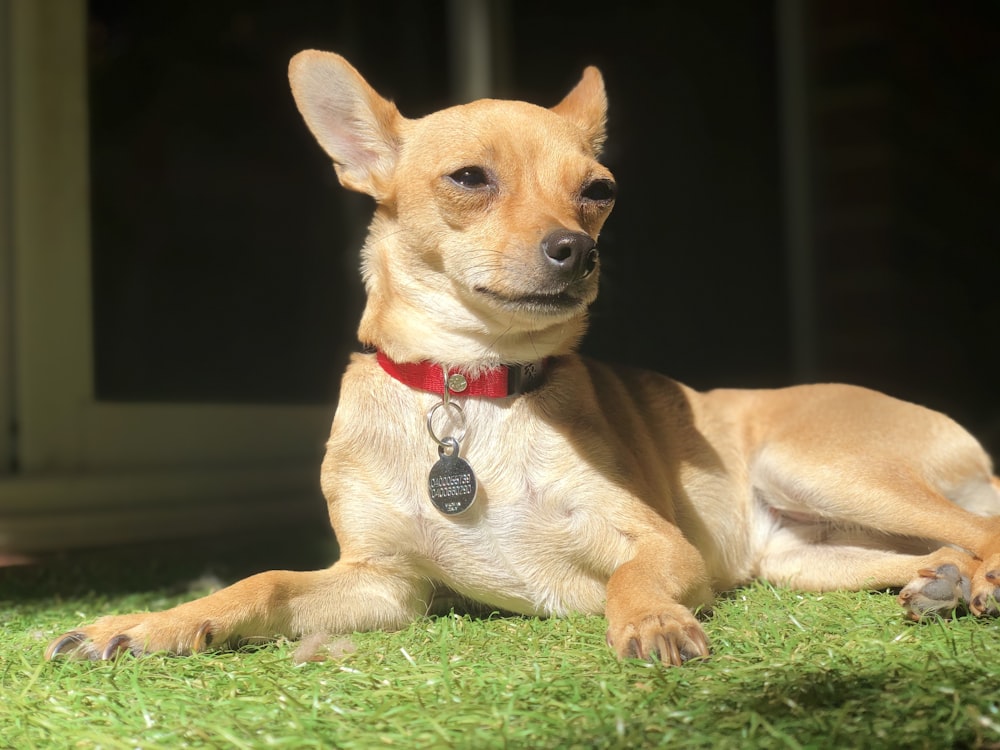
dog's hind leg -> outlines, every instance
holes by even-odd
[[[94,659],[109,659],[126,650],[136,655],[157,652],[185,655],[212,647],[235,646],[245,642],[285,636],[295,638],[317,633],[332,634],[378,629],[398,629],[425,612],[431,593],[431,583],[397,562],[340,562],[325,570],[309,572],[272,571],[254,575],[210,595],[160,612],[109,616],[57,638],[49,646],[45,656],[50,659],[58,655]]]
[[[759,575],[787,585],[811,590],[901,588],[900,602],[912,617],[953,608],[956,596],[966,601],[975,614],[998,615],[997,598],[1000,582],[1000,517],[978,514],[995,511],[1000,503],[995,481],[990,478],[971,480],[962,495],[952,500],[921,479],[903,469],[893,475],[891,483],[863,473],[862,467],[840,467],[846,476],[855,478],[848,491],[838,492],[835,481],[824,482],[825,491],[816,490],[800,480],[794,483],[772,479],[759,493],[772,507],[761,509],[773,517],[765,523],[775,525],[758,558]],[[774,515],[792,520],[773,522]],[[979,512],[965,509],[965,503]]]
[[[893,545],[918,547],[917,543],[859,531],[833,532],[821,541],[807,531],[808,527],[799,526],[776,531],[758,561],[756,576],[775,584],[808,591],[901,589],[899,601],[911,619],[919,619],[929,614],[947,615],[970,599],[970,579],[980,562],[964,551],[945,546],[919,555],[891,549]]]
[[[775,392],[768,396],[767,431],[751,461],[751,484],[763,510],[794,520],[803,519],[826,530],[855,530],[889,539],[924,541],[924,552],[939,556],[931,560],[916,559],[909,579],[895,580],[906,560],[891,557],[870,571],[861,569],[861,576],[882,574],[882,584],[914,582],[903,591],[913,591],[926,577],[917,572],[937,571],[939,558],[953,553],[934,549],[954,547],[969,554],[955,563],[970,582],[969,608],[976,614],[1000,615],[996,602],[1000,583],[1000,484],[993,474],[991,460],[975,438],[944,415],[870,391],[846,386],[816,386]],[[857,586],[857,581],[847,580],[854,565],[841,570],[833,559],[828,574],[833,583],[844,577],[844,587]]]

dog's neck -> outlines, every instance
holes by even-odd
[[[372,309],[371,298],[359,329],[359,340],[367,347],[381,350],[394,361],[408,363],[427,361],[450,364],[465,371],[474,373],[499,367],[525,365],[572,352],[583,331],[584,325],[575,326],[578,330],[567,331],[565,325],[558,330],[497,335],[487,331],[456,330],[443,327],[414,310],[414,316],[406,316],[410,335],[386,335],[388,330],[399,331],[387,318],[402,318],[406,313],[395,306],[389,314],[368,313]]]

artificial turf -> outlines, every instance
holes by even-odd
[[[965,747],[1000,748],[1000,625],[966,616],[947,622],[907,623],[891,595],[862,593],[802,594],[759,583],[722,596],[704,625],[714,648],[711,660],[675,668],[616,659],[604,644],[605,622],[597,616],[555,619],[449,616],[423,618],[402,632],[353,634],[330,645],[314,643],[307,652],[287,641],[249,650],[200,654],[189,658],[123,656],[112,662],[42,661],[47,640],[101,614],[166,607],[206,591],[208,571],[227,581],[262,567],[316,567],[328,551],[322,543],[275,550],[264,541],[186,549],[150,549],[65,557],[0,572],[0,748],[376,748],[572,748],[657,747],[728,748]]]

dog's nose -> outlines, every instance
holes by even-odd
[[[598,253],[595,240],[585,233],[561,229],[552,232],[543,239],[541,243],[542,252],[550,264],[574,281],[586,277],[592,273],[596,267],[598,259]]]

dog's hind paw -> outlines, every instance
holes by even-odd
[[[616,652],[620,658],[637,658],[649,661],[659,660],[665,664],[677,666],[694,659],[703,659],[709,656],[708,641],[701,626],[689,610],[681,605],[675,605],[664,612],[646,615],[624,624],[609,623],[607,642]]]
[[[991,559],[973,576],[972,589],[972,595],[969,601],[970,610],[977,616],[986,617],[1000,617],[1000,560]]]
[[[918,571],[918,576],[903,588],[898,597],[899,604],[904,607],[910,620],[919,620],[928,616],[948,616],[963,603],[971,600],[971,589],[969,577],[963,576],[957,566],[949,563],[933,569],[923,569]]]

